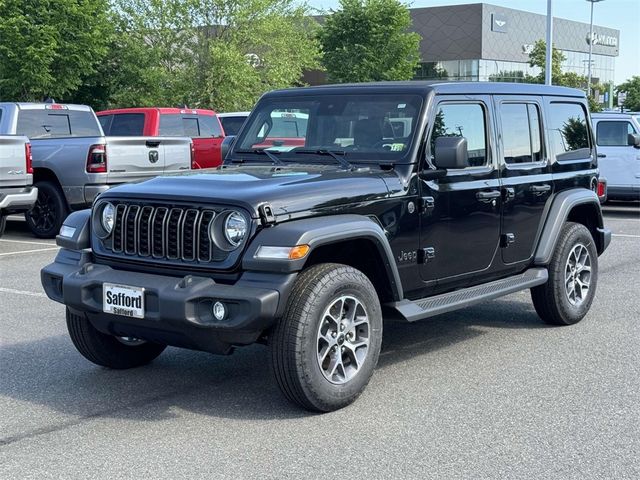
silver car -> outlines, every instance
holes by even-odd
[[[30,210],[37,199],[37,188],[32,186],[32,169],[31,146],[27,137],[21,136],[0,135],[0,237],[4,233],[6,222],[6,216],[13,213],[18,213]]]

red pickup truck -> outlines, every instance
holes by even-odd
[[[174,108],[154,108],[127,108],[101,111],[97,113],[98,118],[106,136],[170,136],[191,137],[193,141],[192,169],[217,167],[222,163],[221,152],[221,145],[224,135],[215,111],[202,109]]]

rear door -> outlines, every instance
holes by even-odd
[[[222,162],[221,151],[221,145],[224,138],[221,126],[217,116],[213,115],[199,115],[199,129],[200,137],[194,140],[194,145],[196,149],[196,159],[200,168],[218,167]],[[203,143],[203,150],[202,161],[198,155],[199,142]]]
[[[534,247],[544,219],[544,211],[553,193],[553,185],[548,150],[542,137],[544,104],[541,97],[529,96],[494,96],[494,102],[496,110],[499,140],[498,151],[501,171],[503,208],[501,230],[501,251],[502,259],[505,264],[527,261],[533,256]]]
[[[639,133],[631,122],[625,119],[598,119],[595,128],[598,157],[598,163],[601,175],[606,178],[609,187],[621,187],[630,189],[634,186],[640,185],[640,150],[629,144],[627,135]]]

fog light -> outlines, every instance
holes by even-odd
[[[216,301],[213,306],[212,309],[213,316],[214,316],[216,320],[221,321],[226,317],[226,308],[224,304],[218,301]]]

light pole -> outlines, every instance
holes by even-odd
[[[593,16],[594,4],[604,0],[585,0],[591,3],[590,10],[591,8],[590,15],[590,21],[589,44],[588,72],[587,85],[587,96],[590,97],[591,93],[591,85],[592,67],[591,65],[592,61],[593,39]]]
[[[546,37],[545,67],[545,85],[552,85],[552,50],[553,28],[552,5],[552,0],[547,0]]]

